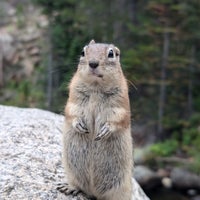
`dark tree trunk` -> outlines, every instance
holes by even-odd
[[[49,44],[48,49],[48,64],[47,68],[48,66],[47,73],[47,106],[48,110],[51,110],[52,104],[52,95],[53,79],[52,75],[53,71],[52,55],[51,35],[51,26],[49,26],[49,31],[48,40]]]
[[[0,48],[0,87],[3,87],[3,53],[1,47]]]
[[[169,46],[170,42],[169,33],[167,30],[168,27],[166,25],[163,35],[164,39],[163,40],[163,49],[161,65],[161,78],[160,91],[159,102],[158,119],[158,132],[160,140],[162,138],[163,126],[163,119],[165,107],[166,99],[166,69],[168,64],[169,50]]]
[[[137,0],[131,0],[130,3],[130,9],[129,14],[130,12],[130,18],[133,24],[136,25],[138,24],[137,15]]]
[[[194,44],[191,49],[191,58],[189,66],[189,74],[188,89],[188,117],[190,117],[192,115],[193,111],[193,94],[192,96],[193,88],[193,79],[194,69],[194,65],[195,49]]]

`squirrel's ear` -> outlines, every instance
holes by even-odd
[[[94,39],[92,39],[89,44],[90,45],[91,44],[95,44],[95,43]]]

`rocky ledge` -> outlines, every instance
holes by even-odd
[[[65,181],[65,176],[61,161],[62,128],[63,120],[64,120],[63,116],[47,111],[36,109],[28,109],[4,106],[0,106],[0,158],[1,156],[0,165],[0,195],[2,200],[21,199],[34,199],[53,200],[57,199],[62,200],[85,200],[85,197],[80,195],[76,197],[69,196],[67,197],[63,195],[56,190],[56,184]],[[132,199],[137,200],[149,200],[149,199],[135,180],[133,179],[133,194]]]

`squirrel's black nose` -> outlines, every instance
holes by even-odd
[[[97,68],[99,64],[99,62],[97,61],[90,61],[89,64],[89,66],[93,69]]]

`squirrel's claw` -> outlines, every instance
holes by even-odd
[[[87,133],[85,134],[89,133],[89,132],[84,121],[81,119],[77,120],[75,120],[72,124],[76,131],[82,133]]]
[[[96,137],[95,140],[96,141],[100,140],[105,137],[109,136],[112,131],[111,132],[111,128],[109,124],[108,123],[104,123]]]

